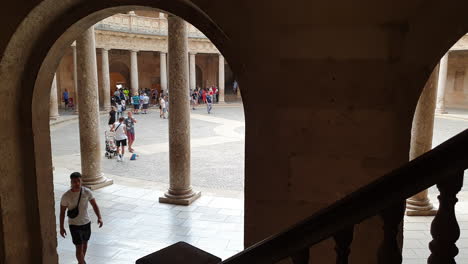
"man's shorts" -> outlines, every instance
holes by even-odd
[[[127,146],[127,139],[122,139],[124,140],[116,140],[116,143],[117,147],[123,146],[121,147]]]
[[[87,223],[89,224],[81,225],[69,225],[70,232],[72,237],[73,244],[76,245],[80,245],[85,243],[90,239],[91,233],[91,223]]]
[[[143,104],[143,109],[148,109],[148,104]]]
[[[127,136],[129,141],[134,141],[135,139],[135,134],[127,131]]]
[[[135,104],[133,105],[135,110],[138,110],[139,108],[139,104]]]
[[[167,109],[165,108],[162,109],[164,114],[165,113],[167,112]]]

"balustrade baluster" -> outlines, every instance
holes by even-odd
[[[334,235],[334,239],[336,244],[335,249],[337,255],[336,260],[336,264],[348,264],[348,259],[350,252],[350,246],[352,242],[354,233],[354,224],[351,228],[347,228],[339,232]]]
[[[384,238],[377,255],[379,264],[395,264],[402,263],[402,253],[401,248],[398,242],[398,234],[400,230],[400,226],[402,222],[404,217],[405,205],[405,201],[402,201],[386,209],[381,212],[380,216],[383,220]]]
[[[291,256],[291,258],[294,264],[308,264],[309,262],[309,248],[307,248],[305,249],[300,251],[295,254],[296,255]]]
[[[464,171],[458,172],[452,177],[447,177],[447,180],[436,185],[440,192],[438,199],[440,204],[438,212],[431,225],[431,233],[433,240],[428,244],[431,251],[431,254],[428,260],[428,264],[451,264],[455,263],[455,256],[457,256],[459,251],[455,243],[460,236],[460,230],[455,213],[455,205],[458,200],[456,196],[463,186],[463,183]]]

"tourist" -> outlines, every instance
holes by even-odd
[[[72,238],[73,244],[75,245],[76,255],[79,264],[86,264],[85,258],[88,244],[91,234],[91,221],[88,212],[88,202],[90,203],[98,219],[97,222],[100,229],[103,225],[103,221],[100,212],[100,210],[90,189],[82,186],[82,177],[79,172],[75,172],[70,175],[71,189],[64,193],[61,198],[60,217],[60,234],[64,239],[67,234],[64,226],[65,212],[67,210],[69,228]]]
[[[216,86],[214,84],[211,89],[211,90],[213,93],[213,97],[212,99],[213,103],[217,103],[218,101],[217,96],[217,92],[218,90]]]
[[[114,123],[111,129],[111,131],[115,132],[115,137],[117,148],[118,157],[117,155],[117,161],[124,161],[125,146],[127,146],[127,134],[128,128],[127,130],[126,124],[124,124],[125,119],[124,117],[120,117],[118,121],[119,122]]]
[[[131,99],[131,103],[132,103],[134,108],[133,111],[136,114],[138,114],[138,112],[140,105],[140,98],[138,94],[136,92],[133,97]]]
[[[144,93],[142,92],[140,92],[139,101],[139,108],[141,111],[142,112],[143,112],[142,108],[143,110],[144,98]]]
[[[122,99],[126,101],[126,103],[129,103],[130,97],[130,92],[128,88],[129,87],[125,87],[122,92],[121,100]]]
[[[123,116],[123,110],[124,112],[123,108],[123,104],[117,104],[117,118],[119,118]]]
[[[206,104],[206,99],[207,95],[206,88],[202,90],[202,102]]]
[[[235,96],[237,93],[238,88],[239,88],[237,80],[234,80],[233,87],[233,92]]]
[[[160,113],[160,118],[161,118],[165,119],[166,117],[165,118],[166,108],[166,103],[163,97],[164,96],[161,96],[159,101]]]
[[[126,111],[126,101],[125,100],[121,100],[120,105],[121,103],[122,108],[122,112]]]
[[[207,93],[206,98],[207,110],[208,114],[210,114],[212,109],[212,105],[214,97],[213,96],[213,92],[211,88],[210,87],[210,91]]]
[[[133,153],[134,151],[134,149],[132,147],[133,144],[135,140],[135,133],[134,124],[137,123],[136,119],[133,118],[133,115],[131,111],[126,112],[128,116],[125,120],[126,130],[128,141],[128,148],[129,152]]]
[[[143,96],[143,114],[147,114],[147,110],[149,105],[150,98],[148,97],[146,93]]]
[[[65,91],[63,93],[63,100],[65,105],[65,109],[69,108],[68,107],[69,101],[69,94],[67,89],[65,89]]]
[[[109,113],[109,119],[108,124],[111,129],[113,125],[116,121],[116,108],[117,107],[113,106],[112,105],[111,110]],[[121,106],[119,106],[119,107],[121,110]],[[120,114],[121,112],[121,111],[120,109]]]

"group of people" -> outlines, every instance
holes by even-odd
[[[216,86],[212,85],[214,86],[202,89],[199,87],[191,91],[191,101],[192,109],[195,110],[195,106],[201,103],[207,104],[206,105],[208,114],[210,114],[212,109],[212,104],[219,101],[219,91]]]
[[[126,118],[121,115],[116,121],[117,112],[116,111],[116,107],[112,105],[112,109],[109,113],[109,120],[108,124],[110,128],[110,131],[115,133],[115,137],[117,149],[118,156],[117,157],[117,161],[124,161],[125,148],[128,144],[128,151],[133,154],[134,150],[132,147],[135,140],[135,124],[137,121],[133,116],[133,111],[127,111],[127,116]]]

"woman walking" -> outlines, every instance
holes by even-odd
[[[111,110],[109,113],[109,119],[108,124],[111,129],[113,125],[116,121],[116,109],[114,105],[113,107],[112,105]]]

